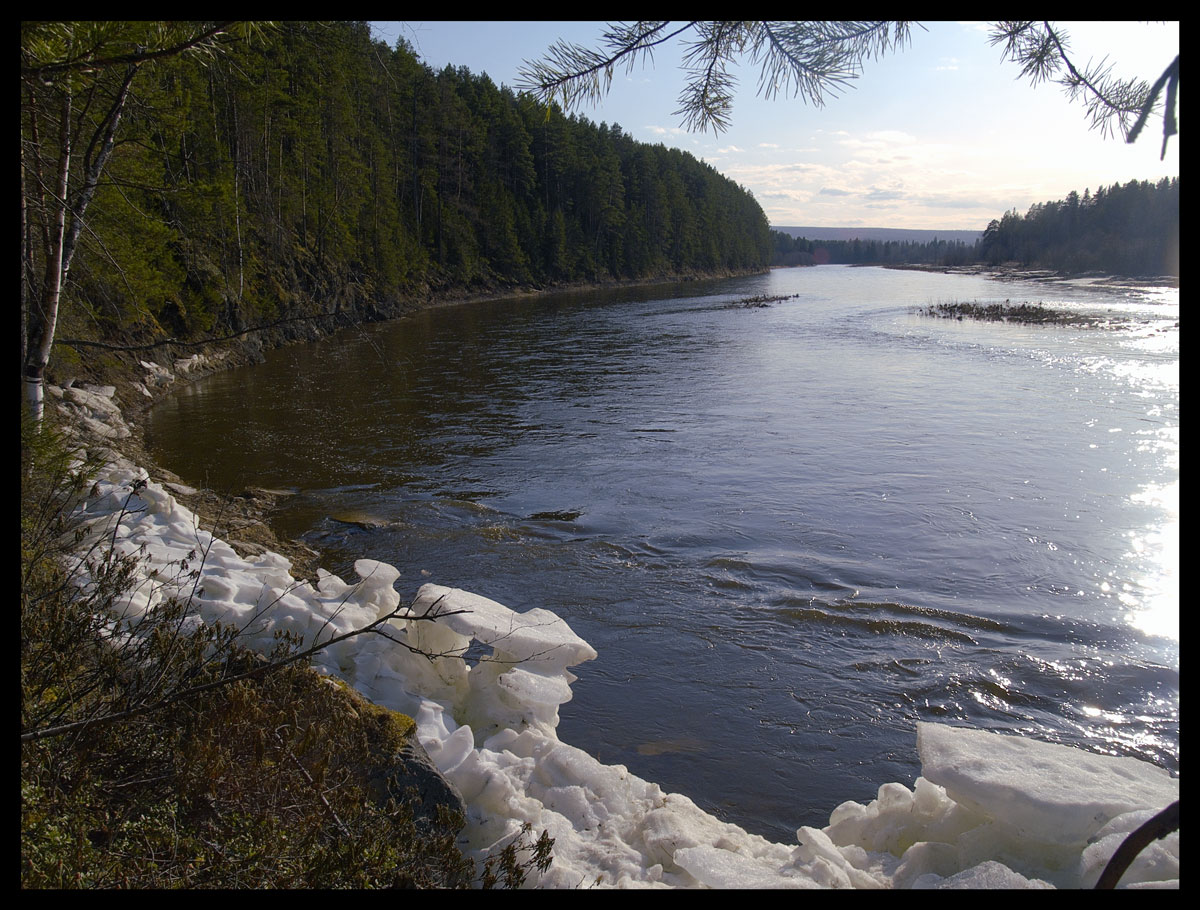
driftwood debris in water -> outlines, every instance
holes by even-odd
[[[733,301],[725,305],[725,308],[764,308],[778,302],[800,296],[800,293],[789,295],[760,295],[742,298],[736,301]]]
[[[1054,309],[1039,303],[1024,302],[1013,304],[1006,300],[1002,303],[983,304],[978,302],[964,303],[960,302],[940,303],[926,307],[920,311],[921,315],[959,319],[967,318],[984,321],[996,321],[1013,323],[1094,326],[1107,324],[1107,320],[1100,316]]]

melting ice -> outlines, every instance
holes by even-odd
[[[598,655],[554,613],[540,608],[519,614],[478,594],[426,584],[410,607],[388,623],[395,642],[376,634],[352,637],[321,652],[313,663],[320,672],[341,677],[375,702],[415,717],[421,744],[469,805],[461,847],[477,858],[512,840],[526,822],[554,838],[554,862],[537,887],[892,888],[1034,888],[1091,886],[1126,834],[1178,797],[1179,781],[1152,764],[973,729],[919,722],[916,733],[923,774],[910,784],[888,783],[862,802],[848,801],[834,808],[826,828],[800,827],[794,843],[774,843],[703,812],[686,796],[667,792],[618,765],[606,765],[557,738],[558,708],[571,698],[572,666]],[[143,554],[141,581],[124,606],[135,616],[165,597],[192,595],[200,619],[245,625],[247,643],[270,647],[275,629],[290,629],[311,644],[367,625],[399,607],[398,570],[379,561],[358,560],[353,583],[322,571],[316,586],[293,579],[289,561],[274,552],[243,560],[229,545],[201,529],[195,516],[138,467],[119,460],[105,470],[83,516],[96,533],[113,534],[123,552]],[[1179,887],[1178,831],[1143,851],[1122,879],[1121,887]],[[193,565],[204,558],[199,579],[178,572],[180,559]],[[397,642],[440,656],[431,662]]]

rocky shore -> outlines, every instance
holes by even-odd
[[[270,514],[284,492],[252,487],[230,493],[192,487],[172,471],[155,464],[145,446],[141,428],[143,418],[155,401],[177,385],[247,360],[228,354],[198,354],[176,360],[173,369],[146,360],[143,378],[102,385],[84,382],[65,387],[47,385],[48,401],[52,401],[68,427],[87,449],[108,461],[121,459],[146,470],[150,480],[162,484],[177,500],[197,515],[205,529],[231,544],[241,557],[253,557],[272,550],[290,559],[297,578],[315,579],[320,557],[316,551],[298,541],[278,537],[270,525]]]

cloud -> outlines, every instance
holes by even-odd
[[[720,169],[724,174],[752,190],[772,224],[822,224],[848,226],[859,223],[882,227],[910,227],[982,230],[987,222],[1012,206],[1013,190],[997,185],[998,159],[1012,153],[1001,145],[982,147],[943,141],[928,141],[902,128],[816,136],[827,147],[802,154],[790,148],[762,150],[758,142],[745,143],[746,153],[725,158]]]
[[[908,198],[909,194],[901,190],[876,188],[872,187],[863,195],[869,201],[875,202],[882,201],[891,201]]]
[[[933,208],[998,210],[998,203],[993,200],[985,200],[972,197],[924,196],[916,199],[921,205]]]
[[[855,150],[877,151],[890,150],[900,146],[910,146],[918,144],[918,139],[910,134],[896,129],[870,132],[861,137],[848,136],[838,142],[844,148]]]

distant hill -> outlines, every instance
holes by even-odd
[[[795,226],[778,226],[772,225],[772,229],[788,234],[794,238],[802,237],[808,240],[849,240],[910,241],[925,243],[933,240],[960,241],[971,246],[984,235],[982,231],[907,229],[861,227],[857,228]]]

